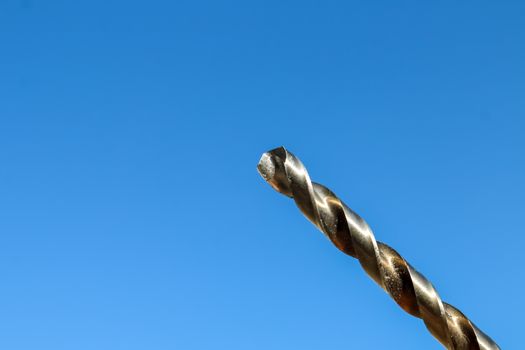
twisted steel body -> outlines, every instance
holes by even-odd
[[[491,350],[500,349],[496,343],[473,324],[461,311],[442,301],[432,284],[392,248],[376,240],[368,224],[340,200],[337,196],[324,186],[311,181],[307,172],[301,161],[284,148],[280,147],[263,154],[258,166],[259,173],[276,191],[293,198],[296,204],[306,217],[315,225],[343,252],[359,260],[366,273],[389,294],[403,310],[416,317],[421,318],[432,335],[448,349],[455,350]]]

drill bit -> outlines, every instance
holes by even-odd
[[[390,295],[400,307],[408,313],[423,320],[427,328],[434,337],[449,350],[495,350],[500,348],[493,340],[473,324],[461,311],[442,301],[434,287],[427,279],[407,262],[397,251],[385,244],[376,240],[368,224],[345,204],[332,192],[322,185],[311,181],[309,176],[301,161],[283,147],[280,147],[263,154],[257,168],[262,177],[277,191],[293,199],[303,214],[327,236],[338,249],[359,260],[362,267],[370,277]]]

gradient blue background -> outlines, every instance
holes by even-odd
[[[523,349],[524,232],[525,162],[525,6],[523,1],[443,1],[434,4],[418,1],[321,1],[70,1],[4,0],[0,8],[0,348],[12,350],[221,349],[442,349],[419,320],[406,314],[366,276],[356,261],[339,252],[300,214],[292,201],[274,192],[258,175],[255,167],[262,152],[283,144],[303,160],[313,179],[330,187],[369,222],[379,240],[389,243],[434,282],[443,299],[457,306],[506,349]]]

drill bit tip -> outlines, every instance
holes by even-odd
[[[286,173],[284,167],[284,163],[286,159],[286,152],[285,148],[281,146],[267,152],[263,153],[257,166],[257,170],[264,180],[270,184],[276,191],[291,197],[292,193],[290,192],[287,179],[286,178]]]
[[[271,181],[275,172],[275,166],[274,161],[270,153],[271,152],[267,152],[262,155],[258,164],[257,165],[257,169],[259,173],[263,178],[266,181]]]

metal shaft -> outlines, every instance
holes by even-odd
[[[396,251],[387,245],[376,240],[368,224],[347,206],[333,193],[322,185],[312,182],[302,162],[282,146],[263,154],[258,165],[258,170],[262,177],[277,191],[293,199],[303,214],[327,236],[337,248],[358,260],[367,274],[393,298],[400,307],[408,313],[423,320],[427,328],[434,337],[449,350],[491,350],[500,349],[494,341],[474,325],[461,311],[442,301],[434,287],[424,276],[415,269]]]

